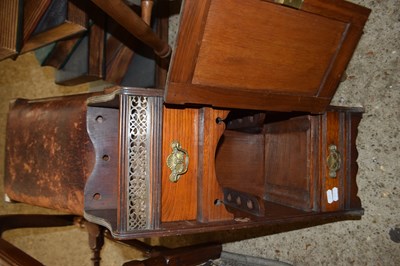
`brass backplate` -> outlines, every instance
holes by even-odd
[[[172,171],[169,178],[171,182],[177,182],[180,178],[180,176],[186,173],[188,169],[189,160],[189,156],[186,150],[183,149],[178,141],[173,141],[171,144],[172,152],[167,158],[167,162],[166,160],[167,165],[170,169]]]

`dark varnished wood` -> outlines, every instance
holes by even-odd
[[[225,221],[210,223],[201,223],[194,221],[182,221],[170,223],[162,223],[160,229],[138,231],[133,233],[128,233],[122,234],[116,233],[112,236],[117,239],[128,239],[146,237],[158,237],[175,235],[176,236],[182,235],[197,234],[209,232],[227,231],[247,229],[259,227],[270,228],[277,226],[290,225],[296,228],[302,228],[301,224],[315,224],[315,225],[329,223],[333,221],[355,220],[359,220],[363,214],[363,210],[358,210],[321,213],[311,212],[303,212],[297,209],[287,207],[269,202],[265,202],[266,214],[266,216],[259,218],[253,216],[250,218],[243,218],[243,212],[237,212],[236,214],[238,218],[230,221]]]
[[[87,114],[87,128],[91,143],[93,143],[94,151],[96,155],[95,159],[95,163],[85,186],[84,192],[85,198],[85,211],[90,213],[91,210],[116,210],[118,205],[118,188],[114,185],[118,183],[118,167],[119,161],[118,136],[119,110],[115,108],[88,107]]]
[[[28,228],[51,227],[55,227],[73,225],[75,221],[76,216],[72,215],[46,215],[38,214],[34,215],[30,214],[19,214],[17,215],[4,215],[0,216],[0,236],[6,231],[14,229]]]
[[[104,65],[104,55],[103,51],[105,34],[104,30],[97,25],[92,25],[86,35],[80,36],[78,41],[73,40],[69,43],[62,44],[62,49],[66,48],[66,53],[68,53],[68,48],[76,49],[72,52],[77,52],[77,56],[71,57],[71,53],[66,55],[66,58],[58,58],[58,56],[63,54],[53,54],[57,57],[55,60],[55,64],[60,64],[61,68],[57,71],[55,83],[59,85],[70,86],[78,85],[84,83],[99,80],[105,76]],[[86,66],[83,70],[76,66],[84,60],[85,60],[84,65]],[[78,51],[76,48],[83,44],[81,42],[87,42]],[[75,47],[67,47],[71,45]],[[60,63],[56,62],[60,60]]]
[[[135,54],[135,49],[138,43],[136,39],[124,28],[112,19],[108,19],[107,28],[110,36],[108,38],[106,42],[106,48],[105,52],[106,62],[106,72],[105,81],[115,84],[121,84],[121,83],[126,75],[132,60]],[[133,12],[138,12],[137,10],[131,7]]]

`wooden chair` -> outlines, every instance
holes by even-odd
[[[37,260],[16,247],[1,237],[5,231],[26,228],[47,228],[52,227],[75,226],[86,229],[88,236],[89,245],[93,252],[92,260],[94,265],[100,265],[101,260],[100,253],[104,243],[104,236],[116,242],[101,226],[86,221],[80,217],[72,215],[4,215],[0,217],[0,261],[1,265],[23,266],[29,265],[38,266],[44,265]],[[121,244],[128,245],[143,252],[144,256],[149,258],[141,261],[129,261],[123,264],[124,266],[143,265],[155,266],[174,265],[197,265],[208,261],[209,260],[219,258],[222,248],[221,244],[208,244],[172,249],[161,247],[157,247],[150,246],[138,240],[130,240],[126,241],[121,241]]]

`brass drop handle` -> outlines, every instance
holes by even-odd
[[[341,167],[341,156],[337,149],[337,146],[332,144],[332,145],[329,146],[329,154],[327,158],[327,164],[329,171],[329,176],[332,178],[336,178],[337,176],[337,172]]]
[[[171,144],[172,152],[167,158],[166,162],[168,167],[172,171],[169,177],[170,181],[175,183],[180,179],[181,175],[185,174],[188,170],[189,160],[189,156],[186,150],[183,149],[178,141],[173,141]]]

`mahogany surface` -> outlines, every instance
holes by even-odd
[[[192,103],[234,108],[263,110],[323,112],[328,105],[361,35],[363,26],[370,11],[353,4],[342,1],[305,1],[299,10],[264,1],[254,0],[244,2],[237,0],[211,1],[188,0],[184,2],[180,27],[180,33],[177,40],[177,49],[172,59],[169,80],[165,94],[166,102],[177,104]]]

